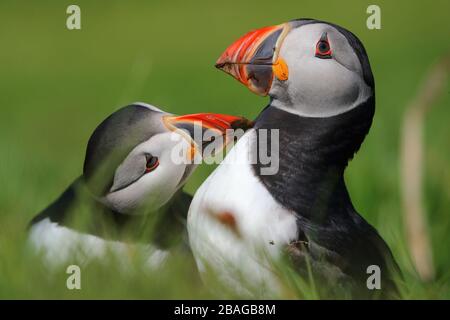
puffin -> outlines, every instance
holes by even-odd
[[[335,24],[314,19],[296,19],[288,22],[251,31],[229,46],[217,61],[216,67],[235,78],[256,94],[270,97],[270,101],[254,122],[254,127],[246,132],[223,161],[198,189],[190,205],[187,222],[189,241],[200,272],[203,276],[212,273],[222,287],[244,296],[270,298],[279,296],[286,287],[277,261],[284,261],[300,276],[313,279],[320,297],[341,298],[396,298],[398,292],[396,281],[399,276],[399,269],[389,247],[376,230],[356,210],[352,203],[344,178],[345,169],[361,145],[371,126],[375,109],[375,83],[365,48],[359,39],[351,32]],[[373,270],[377,270],[378,283],[373,287]]]
[[[233,131],[250,125],[249,121],[244,118],[221,114],[203,113],[175,116],[149,104],[138,102],[124,107],[113,113],[98,125],[88,141],[82,175],[75,180],[55,201],[33,218],[28,227],[29,236],[28,241],[32,250],[40,254],[47,265],[54,268],[70,263],[85,265],[95,260],[105,262],[107,257],[117,258],[123,267],[128,268],[136,252],[140,253],[145,265],[158,268],[165,261],[170,251],[181,246],[186,253],[185,220],[192,197],[181,189],[205,155],[205,148],[214,146],[211,153],[220,151],[228,144]]]

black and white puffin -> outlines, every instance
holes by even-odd
[[[205,113],[175,116],[146,103],[135,103],[120,109],[105,119],[94,131],[88,142],[83,173],[59,198],[32,220],[29,231],[29,241],[33,249],[43,254],[44,260],[53,267],[70,262],[85,263],[97,258],[102,258],[111,253],[119,258],[130,256],[130,252],[141,252],[148,266],[157,266],[165,259],[171,246],[179,244],[186,226],[184,222],[192,196],[180,190],[203,157],[202,148],[210,144],[212,140],[204,141],[204,132],[212,130],[210,136],[219,135],[227,139],[231,128],[242,128],[249,124],[245,119],[228,115]],[[226,143],[221,146],[217,145],[216,151]]]
[[[312,19],[300,19],[250,32],[230,46],[217,61],[216,67],[231,75],[257,94],[270,97],[270,103],[256,119],[254,128],[247,131],[217,169],[212,173],[195,194],[188,213],[188,231],[191,247],[201,273],[211,270],[227,285],[234,288],[240,293],[267,296],[278,293],[280,288],[270,261],[287,255],[301,273],[306,274],[308,260],[316,278],[327,284],[322,292],[339,292],[338,288],[356,298],[379,296],[385,297],[395,291],[394,277],[397,266],[389,247],[374,228],[359,215],[353,206],[344,179],[344,171],[349,161],[358,150],[370,128],[375,108],[375,85],[367,54],[360,40],[351,32],[334,24]],[[279,155],[271,155],[278,163],[277,170],[265,174],[257,150],[266,135],[268,142],[267,150],[277,143]],[[381,290],[369,290],[367,268],[372,265],[378,266],[381,271]],[[279,142],[272,138],[270,131],[278,130]]]

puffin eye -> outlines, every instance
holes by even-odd
[[[145,173],[148,173],[156,169],[159,165],[159,161],[157,157],[153,156],[150,154],[146,154],[146,166]]]
[[[330,59],[332,56],[331,48],[327,37],[327,33],[325,31],[321,37],[321,39],[317,42],[316,47],[315,56],[319,58],[326,59]]]

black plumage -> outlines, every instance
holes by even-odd
[[[278,173],[274,175],[259,175],[261,165],[258,161],[253,167],[255,173],[277,201],[297,215],[298,239],[287,247],[287,253],[300,272],[306,274],[306,262],[311,263],[311,269],[319,281],[330,284],[325,289],[338,294],[349,290],[354,298],[367,298],[377,295],[381,297],[395,297],[397,290],[394,279],[399,273],[399,269],[388,246],[375,229],[360,216],[353,206],[344,181],[344,173],[349,161],[359,149],[371,126],[375,110],[375,83],[366,51],[359,39],[351,32],[335,24],[313,19],[300,19],[291,21],[296,28],[308,24],[323,23],[333,26],[346,38],[360,62],[364,82],[370,87],[372,94],[369,99],[347,112],[332,117],[304,117],[283,111],[270,105],[256,118],[255,129],[279,129],[280,156]],[[366,282],[368,276],[367,267],[371,265],[379,266],[381,271],[381,292],[368,290]],[[270,151],[270,134],[268,134],[269,146]]]
[[[293,261],[302,272],[306,272],[306,254],[309,258],[317,277],[327,282],[332,281],[334,286],[338,283],[345,287],[349,285],[354,297],[367,297],[375,294],[367,289],[366,282],[368,275],[366,271],[369,265],[380,266],[382,279],[382,296],[388,296],[395,292],[392,269],[398,269],[390,250],[377,231],[358,214],[353,206],[344,181],[344,171],[349,161],[358,150],[371,126],[374,110],[374,97],[368,101],[345,113],[336,116],[323,118],[301,117],[270,106],[265,109],[257,119],[255,125],[255,129],[279,129],[279,144],[281,149],[279,155],[279,172],[274,175],[260,175],[262,165],[258,162],[253,165],[254,172],[276,200],[286,208],[296,213],[299,236],[298,241],[292,243],[287,249]],[[269,144],[270,151],[270,134],[268,134]]]

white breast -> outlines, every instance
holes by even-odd
[[[109,262],[116,262],[120,263],[119,268],[125,271],[129,270],[132,262],[132,258],[138,255],[144,259],[146,265],[150,268],[158,267],[164,262],[168,255],[168,251],[159,250],[150,245],[133,244],[129,244],[121,242],[105,240],[99,237],[87,234],[83,234],[52,222],[47,218],[37,223],[31,227],[29,235],[29,242],[31,247],[37,252],[42,255],[45,263],[51,268],[66,267],[70,264],[84,265],[94,260]]]
[[[276,291],[276,282],[273,276],[267,257],[277,258],[284,245],[296,239],[297,233],[296,220],[294,214],[285,209],[277,203],[254,173],[250,163],[250,145],[255,143],[256,136],[254,130],[249,130],[239,141],[216,170],[206,180],[197,191],[191,204],[188,216],[188,229],[190,243],[199,268],[203,273],[206,269],[206,263],[226,283],[241,293],[255,292],[249,285],[259,289],[258,295],[263,295],[270,291]],[[224,213],[228,213],[234,216],[236,224],[235,230],[217,218]],[[247,283],[243,285],[243,278]]]

